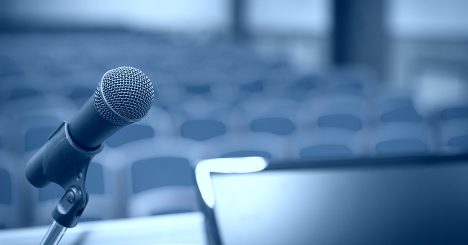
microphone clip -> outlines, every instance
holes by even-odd
[[[91,150],[83,149],[74,142],[68,131],[68,123],[62,122],[60,126],[49,136],[48,141],[31,159],[27,164],[26,171],[26,176],[30,183],[39,188],[44,186],[51,182],[57,183],[64,189],[65,193],[62,197],[52,213],[54,220],[61,225],[68,228],[76,226],[77,222],[88,202],[88,196],[85,186],[86,176],[89,164],[92,158],[102,150],[103,145]]]

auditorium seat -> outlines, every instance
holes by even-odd
[[[0,225],[0,229],[5,228],[12,228],[24,225],[25,220],[28,214],[30,213],[23,209],[27,207],[25,202],[27,193],[20,186],[20,172],[15,165],[15,157],[7,152],[0,149]]]
[[[393,122],[395,123],[380,124],[372,134],[370,141],[371,143],[371,147],[370,152],[381,155],[398,154],[415,154],[428,153],[433,149],[432,136],[428,128],[424,124],[420,123],[419,124],[402,122]]]
[[[373,119],[374,126],[372,132],[370,132],[370,151],[377,154],[409,154],[426,153],[435,150],[434,134],[428,124],[420,114],[416,111],[409,91],[388,89],[384,89],[378,94],[375,105],[375,114],[376,118]]]
[[[219,38],[196,37],[183,35],[147,34],[115,30],[83,31],[76,32],[21,32],[0,35],[1,41],[18,44],[0,48],[0,109],[8,121],[8,128],[1,126],[0,130],[8,130],[8,139],[0,137],[0,150],[15,150],[12,160],[15,172],[21,169],[32,154],[47,141],[47,136],[64,120],[69,121],[92,94],[105,71],[121,65],[132,65],[144,71],[154,83],[156,92],[154,105],[148,115],[142,121],[124,128],[106,141],[104,150],[90,166],[87,184],[91,200],[81,220],[87,220],[193,211],[197,210],[191,173],[192,164],[201,158],[256,156],[274,160],[289,159],[325,159],[360,156],[367,154],[403,154],[426,153],[434,149],[433,136],[427,126],[427,119],[418,114],[411,101],[411,94],[406,91],[398,91],[380,85],[367,70],[355,67],[335,69],[318,73],[298,73],[285,60],[261,57],[248,45]],[[443,150],[466,150],[468,133],[468,109],[463,105],[442,111],[437,123]],[[37,224],[48,224],[52,210],[63,191],[58,187],[51,186],[38,190],[24,182],[35,195],[24,206],[38,204],[35,219]],[[7,227],[15,226],[12,218],[8,218]],[[1,194],[8,184],[0,183]],[[0,169],[0,182],[6,181],[8,177],[3,178]],[[0,195],[0,203],[9,197]],[[0,223],[7,219],[0,218]]]
[[[139,141],[119,148],[119,152],[123,155],[125,164],[123,170],[127,180],[123,183],[129,183],[126,190],[128,203],[128,216],[141,216],[194,211],[198,209],[196,202],[195,190],[193,176],[193,163],[201,159],[202,146],[192,141],[181,138],[157,138],[153,140]]]
[[[464,151],[468,150],[468,103],[459,103],[459,104],[450,106],[440,111],[437,116],[437,123],[439,127],[441,144],[443,150],[452,151]]]
[[[326,85],[324,90],[328,92],[337,94],[353,96],[362,97],[369,97],[375,95],[375,91],[378,87],[378,82],[374,77],[373,72],[368,69],[369,68],[354,66],[350,66],[346,67],[342,67],[333,69],[327,72],[323,76],[326,81]]]
[[[367,108],[364,99],[360,96],[345,94],[339,94],[328,91],[323,94],[319,97],[311,99],[302,105],[298,115],[300,136],[297,138],[292,156],[296,158],[309,159],[341,158],[345,157],[361,155],[365,153],[364,143],[367,126]]]
[[[292,100],[276,98],[278,99],[259,97],[260,98],[251,99],[244,102],[240,105],[246,115],[244,128],[246,127],[245,131],[257,134],[261,133],[265,134],[269,134],[286,137],[290,137],[297,134],[296,115],[299,105],[296,101]]]
[[[324,85],[323,78],[316,74],[308,73],[310,74],[305,74],[292,78],[291,77],[292,81],[288,83],[284,83],[283,88],[278,93],[278,94],[291,99],[296,100],[300,102],[313,98],[318,95]]]
[[[65,118],[70,117],[69,111],[63,110],[45,109],[42,111],[36,111],[29,113],[24,113],[19,117],[14,119],[15,124],[17,132],[19,132],[17,142],[21,142],[18,149],[20,154],[26,153],[30,153],[38,149],[47,142],[48,138],[56,128],[60,127],[59,126]]]
[[[467,119],[468,117],[468,102],[464,102],[466,103],[459,103],[461,104],[451,106],[442,110],[438,113],[439,118],[437,119],[444,121],[462,119]]]
[[[9,172],[5,165],[8,163],[5,163],[3,158],[0,158],[0,194],[1,192],[0,199],[0,229],[9,227],[12,223],[14,217],[12,217],[13,207],[14,204],[12,200],[13,192],[13,187],[12,185],[13,177],[10,171]]]
[[[364,128],[368,116],[367,107],[363,98],[346,95],[332,94],[327,94],[322,97],[313,99],[302,105],[298,115],[298,119],[301,125],[302,125],[301,130],[325,128],[337,128],[356,132],[360,132]]]
[[[385,123],[399,122],[416,123],[423,123],[423,118],[416,109],[413,102],[410,91],[397,89],[387,88],[383,87],[376,95],[375,100],[374,110],[376,113],[378,124]]]
[[[291,153],[292,158],[301,159],[319,160],[324,159],[344,158],[362,155],[365,153],[362,134],[351,130],[340,128],[320,128],[314,131],[309,131],[307,137],[298,137],[298,139],[293,142],[293,147]]]
[[[97,86],[93,87],[89,86],[78,85],[74,85],[66,89],[66,94],[73,102],[76,106],[80,108],[90,97],[94,96],[95,91]]]
[[[269,160],[278,160],[286,158],[286,144],[288,143],[287,139],[281,136],[273,134],[266,134],[250,132],[245,132],[243,133],[231,133],[215,139],[204,142],[204,148],[208,150],[203,154],[203,158],[232,157],[236,157],[259,156]]]
[[[442,122],[440,126],[441,136],[441,141],[443,150],[452,151],[468,151],[468,118],[465,119],[451,120]]]
[[[137,123],[126,126],[117,132],[108,139],[105,144],[108,146],[113,148],[121,146],[125,144],[130,143],[135,141],[149,139],[155,137],[155,131],[150,125],[142,123]]]
[[[42,91],[36,88],[28,87],[15,87],[8,91],[9,92],[6,96],[6,100],[7,102],[11,102],[24,99],[38,97],[43,97],[45,96],[44,91]]]
[[[223,104],[218,104],[199,99],[195,99],[187,102],[178,109],[173,111],[175,124],[179,131],[177,135],[183,138],[201,142],[214,138],[222,136],[232,130],[236,130],[241,119],[236,111],[231,109],[230,107]]]
[[[190,120],[183,122],[180,129],[180,133],[182,137],[198,141],[202,141],[217,137],[226,134],[227,130],[226,125],[222,122],[216,120],[210,119],[196,119],[194,120]]]
[[[21,66],[17,61],[15,61],[11,54],[0,54],[0,67],[2,67],[2,69],[0,69],[0,82],[6,83],[9,78],[14,77],[18,77],[24,74],[24,71]]]
[[[385,92],[383,97],[378,100],[377,107],[378,105],[377,111],[379,115],[379,119],[380,123],[402,122],[415,123],[422,123],[423,119],[422,117],[416,110],[410,95],[393,94],[391,93]]]

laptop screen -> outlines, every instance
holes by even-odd
[[[285,169],[267,170],[253,173],[225,174],[213,174],[211,179],[215,200],[214,215],[222,243],[226,245],[251,244],[259,245],[292,244],[416,244],[468,244],[468,164],[453,164],[449,162],[431,165],[403,164],[387,167],[349,167]]]

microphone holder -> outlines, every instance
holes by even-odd
[[[85,187],[86,176],[89,164],[92,158],[102,150],[102,146],[91,150],[84,149],[75,144],[69,134],[67,122],[63,122],[51,135],[47,144],[39,150],[45,154],[38,154],[44,157],[31,160],[28,167],[27,174],[28,180],[37,187],[41,187],[46,185],[50,182],[58,183],[65,191],[52,213],[54,221],[42,240],[41,245],[55,245],[59,243],[67,228],[75,227],[88,202],[88,194]]]
[[[67,190],[58,203],[52,213],[52,216],[54,220],[41,242],[41,245],[57,245],[60,241],[66,230],[69,228],[76,226],[79,218],[83,212],[87,204],[88,200],[88,194],[83,187],[85,186],[72,186]],[[84,180],[80,183],[84,184]]]

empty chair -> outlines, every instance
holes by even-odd
[[[337,94],[311,100],[307,103],[303,104],[298,114],[298,118],[300,126],[300,130],[306,132],[310,130],[316,130],[322,128],[334,128],[358,132],[364,128],[367,120],[367,108],[365,102],[362,98],[345,95],[335,95]]]
[[[219,137],[237,128],[241,119],[236,111],[231,110],[231,108],[223,104],[216,104],[208,101],[200,100],[192,100],[184,104],[184,105],[180,111],[174,111],[175,117],[175,124],[179,131],[178,134],[180,137],[200,142]]]
[[[14,101],[19,100],[37,97],[44,97],[45,95],[44,91],[42,91],[36,88],[28,87],[14,87],[16,88],[12,88],[6,96],[6,100],[10,102]]]
[[[371,143],[371,147],[370,151],[376,154],[382,155],[380,154],[388,155],[395,154],[393,155],[402,154],[417,154],[426,153],[432,150],[431,135],[429,130],[424,124],[404,123],[390,123],[378,125],[378,127],[371,137],[370,141]]]
[[[382,89],[382,91],[377,97],[374,110],[376,111],[376,124],[397,122],[418,123],[423,123],[423,118],[420,114],[416,109],[413,102],[411,95],[408,91],[402,90]]]
[[[217,137],[226,134],[227,130],[226,126],[223,122],[213,119],[206,118],[208,119],[198,119],[188,120],[182,123],[180,129],[180,133],[182,137],[192,139],[198,141],[202,141]]]
[[[440,125],[440,130],[441,134],[440,134],[442,146],[442,150],[447,151],[468,151],[468,118],[461,120],[461,119],[442,122]]]
[[[363,142],[366,126],[367,108],[362,97],[358,97],[350,95],[335,94],[310,100],[302,105],[298,114],[299,130],[301,133],[296,137],[294,147],[291,152],[292,156],[307,159],[341,158],[364,154],[365,150],[363,146]]]
[[[124,155],[125,163],[123,170],[128,180],[126,189],[128,194],[128,216],[142,216],[195,211],[198,210],[196,199],[193,175],[193,163],[201,159],[202,150],[200,144],[196,144],[192,141],[181,138],[156,138],[158,139],[135,142],[120,148],[119,151]]]
[[[118,147],[123,145],[129,143],[140,140],[150,139],[155,137],[155,131],[152,126],[144,123],[143,121],[139,123],[135,123],[127,126],[123,128],[110,137],[106,141],[106,145],[113,147]]]
[[[62,110],[50,110],[44,109],[44,111],[31,113],[25,113],[19,117],[15,118],[13,121],[19,133],[17,140],[18,144],[18,149],[17,147],[19,153],[31,152],[36,150],[40,147],[47,142],[49,135],[57,128],[58,128],[62,121],[69,117],[72,111]]]
[[[185,91],[182,85],[176,83],[172,78],[168,78],[167,75],[162,77],[163,81],[159,82],[156,88],[156,95],[158,105],[167,110],[171,110],[175,107],[176,108],[188,98],[185,95]],[[165,91],[162,93],[158,93],[158,91]],[[163,80],[167,78],[167,81]]]
[[[192,97],[193,96],[198,96],[202,97],[209,98],[212,96],[212,87],[210,83],[208,82],[204,82],[206,83],[195,83],[185,84],[184,86],[185,92],[188,96]]]
[[[423,117],[419,114],[415,108],[411,97],[407,91],[391,90],[385,91],[379,96],[375,104],[376,112],[374,121],[374,127],[372,130],[370,138],[370,151],[377,154],[410,154],[425,153],[433,150],[435,146],[432,132]]]
[[[288,154],[291,158],[301,159],[318,160],[344,158],[358,156],[364,154],[363,139],[363,134],[350,130],[338,128],[320,128],[314,131],[310,131],[307,135],[299,136],[289,145]]]
[[[246,115],[244,126],[246,128],[242,131],[255,133],[268,134],[285,137],[290,137],[297,134],[296,115],[299,105],[296,101],[284,99],[275,99],[260,98],[256,99],[252,99],[244,102],[241,106]]]
[[[468,102],[465,103],[467,104],[462,104],[443,109],[439,113],[439,118],[437,119],[444,121],[462,119],[467,119],[468,117]]]
[[[334,94],[339,94],[352,96],[365,97],[369,95],[374,92],[374,88],[376,83],[373,74],[367,69],[363,67],[348,67],[344,68],[340,68],[339,70],[334,70],[325,76],[325,80],[328,80],[324,89],[327,93]]]
[[[10,226],[13,221],[13,217],[11,217],[12,211],[14,204],[12,200],[13,192],[13,188],[12,184],[13,178],[11,172],[6,169],[3,162],[0,162],[0,218],[0,229],[4,229]]]
[[[30,214],[26,208],[27,193],[21,186],[21,180],[19,175],[20,171],[14,166],[14,157],[10,154],[4,151],[0,150],[0,229],[11,228],[17,227],[25,224],[25,217],[28,217]]]
[[[439,127],[442,150],[447,151],[464,151],[468,150],[468,104],[463,104],[457,105],[441,110],[438,114],[437,122]]]
[[[278,95],[286,95],[288,98],[299,101],[305,101],[309,99],[314,98],[319,92],[322,87],[324,82],[322,78],[316,74],[306,74],[293,79],[290,83],[284,83],[288,86],[284,86],[281,90],[283,91],[278,91]]]
[[[69,88],[68,87],[67,95],[73,102],[77,107],[81,107],[89,98],[93,96],[96,89],[96,87],[84,86],[80,86],[76,85],[78,86],[73,86]]]
[[[205,149],[210,150],[204,153],[204,158],[233,157],[239,157],[258,156],[270,160],[275,160],[284,159],[286,156],[286,144],[289,142],[280,136],[272,134],[263,134],[248,132],[243,133],[231,133],[219,138],[204,142]]]

